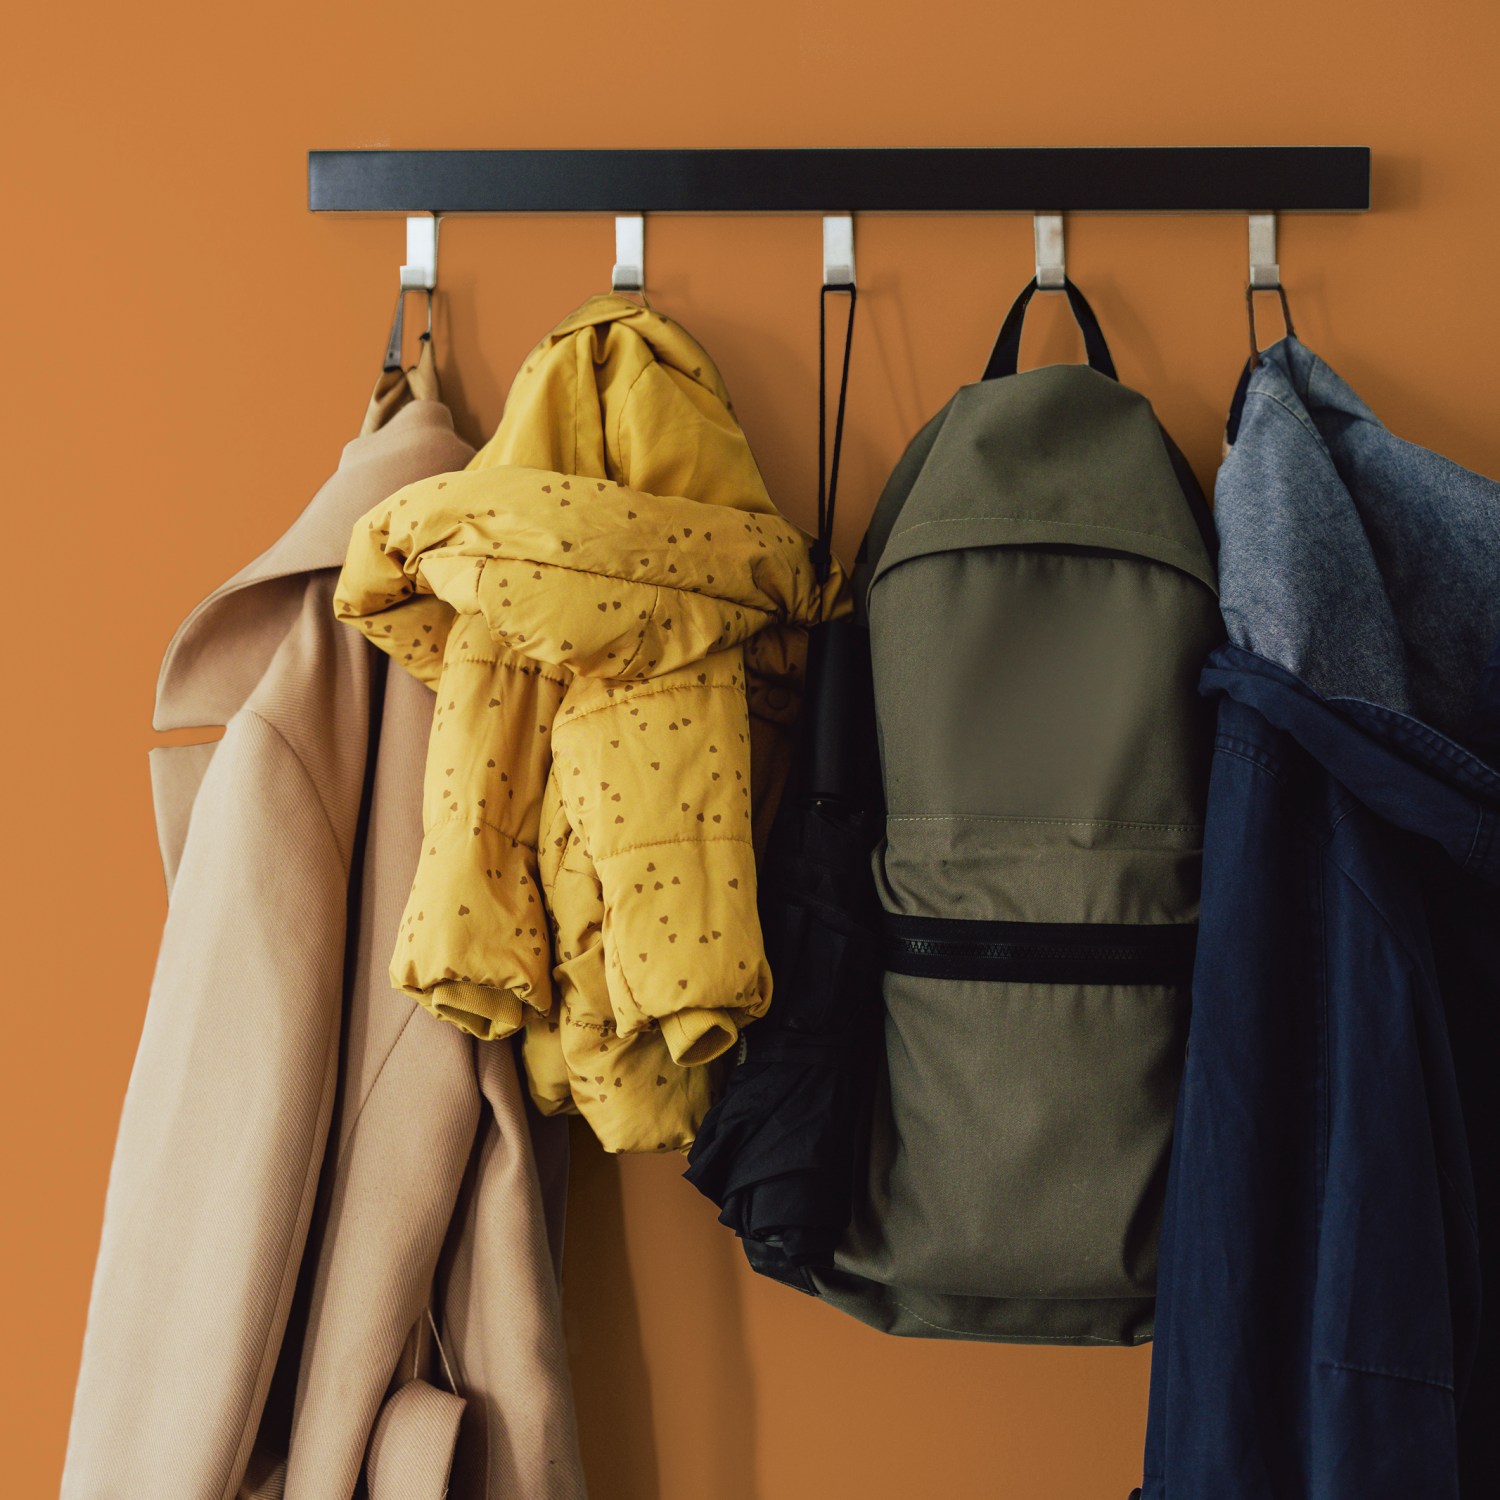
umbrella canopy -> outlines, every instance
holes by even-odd
[[[740,1234],[753,1269],[811,1289],[797,1268],[827,1263],[850,1218],[853,1182],[871,1090],[881,1016],[881,913],[870,859],[884,827],[867,634],[861,620],[846,617],[815,629],[810,640],[806,696],[793,769],[759,873],[759,913],[774,986],[770,1011],[743,1033],[737,1065],[730,1071],[723,1095],[707,1114],[690,1153],[687,1178],[721,1208],[720,1219]]]

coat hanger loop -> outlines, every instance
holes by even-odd
[[[832,537],[843,436],[857,293],[852,213],[825,215],[822,220],[822,272],[819,313],[819,413],[817,507],[817,532],[812,551],[815,573],[820,583],[826,582],[831,568]],[[825,318],[829,293],[847,294],[849,301],[833,436],[831,466],[828,461],[826,378],[827,323]]]
[[[395,310],[382,367],[384,372],[399,372],[405,368],[403,360],[404,332],[404,309],[408,288],[401,288],[398,292]],[[430,341],[433,327],[433,289],[422,288],[426,296],[426,328],[421,336],[424,341]]]
[[[1257,290],[1273,290],[1279,295],[1287,337],[1295,337],[1295,331],[1277,257],[1277,235],[1276,214],[1270,213],[1250,213],[1248,223],[1249,249],[1249,276],[1246,295],[1252,367],[1260,365],[1261,357],[1256,328],[1254,297]]]
[[[387,373],[403,370],[404,312],[406,294],[410,291],[424,291],[427,299],[425,338],[430,340],[432,332],[432,302],[437,280],[437,249],[440,218],[436,215],[421,215],[406,218],[406,257],[400,268],[397,302],[382,367]]]

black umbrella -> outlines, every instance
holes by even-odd
[[[853,1181],[869,1096],[881,1016],[881,915],[870,858],[884,826],[867,635],[861,621],[849,617],[815,629],[810,639],[806,691],[792,771],[759,872],[759,913],[774,986],[769,1013],[746,1029],[723,1095],[707,1114],[690,1153],[687,1179],[721,1207],[720,1220],[739,1233],[754,1269],[812,1290],[798,1267],[827,1264],[850,1218]]]

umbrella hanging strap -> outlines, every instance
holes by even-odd
[[[831,567],[833,526],[848,384],[857,293],[855,285],[833,286],[824,284],[820,289],[819,334],[819,418],[817,516],[817,534],[812,554],[818,582],[826,582]],[[827,454],[826,344],[827,340],[827,298],[830,292],[846,294],[849,302],[833,437],[831,466]]]

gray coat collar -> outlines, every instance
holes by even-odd
[[[1270,347],[1246,379],[1230,445],[1216,483],[1221,605],[1231,643],[1282,667],[1329,701],[1350,700],[1420,720],[1461,743],[1486,741],[1496,673],[1487,670],[1500,638],[1500,485],[1393,434],[1327,364],[1293,337]]]

